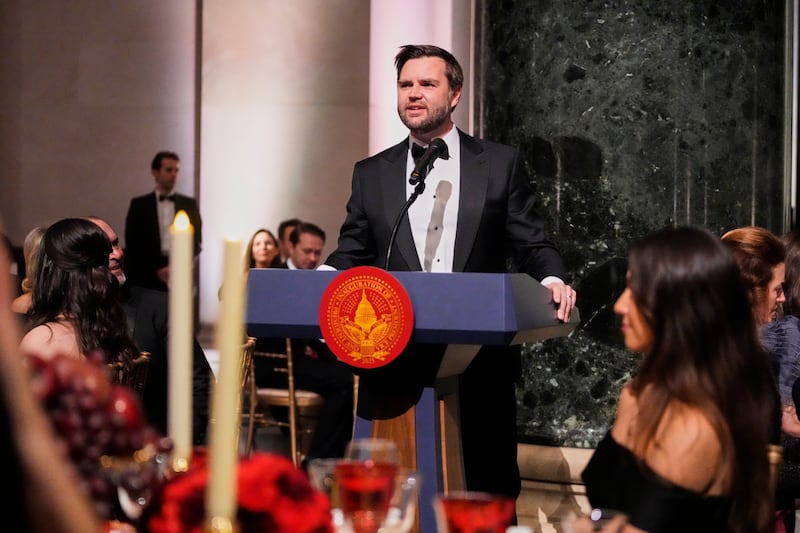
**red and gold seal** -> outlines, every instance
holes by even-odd
[[[404,288],[397,279],[387,272],[375,267],[363,266],[349,269],[336,276],[326,289],[321,300],[319,315],[320,328],[327,345],[339,359],[352,366],[362,368],[376,368],[386,365],[397,357],[407,345],[413,329],[413,311],[410,299]]]

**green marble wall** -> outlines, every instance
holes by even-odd
[[[719,234],[735,226],[758,224],[782,233],[788,220],[783,168],[784,2],[761,0],[728,2],[669,0],[600,1],[484,0],[481,5],[483,25],[479,28],[480,128],[483,137],[522,147],[529,171],[543,200],[551,236],[561,248],[579,295],[582,323],[572,337],[526,346],[524,376],[520,384],[518,423],[521,442],[586,447],[593,447],[610,425],[620,387],[636,367],[637,356],[625,352],[611,307],[624,282],[626,250],[632,239],[667,225],[699,224]]]

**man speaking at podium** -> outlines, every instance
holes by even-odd
[[[396,56],[398,113],[411,136],[391,148],[355,164],[346,217],[340,231],[337,248],[324,263],[339,270],[367,264],[391,271],[466,272],[504,273],[511,258],[516,271],[527,273],[552,290],[559,320],[568,321],[576,300],[576,292],[564,282],[566,271],[558,249],[547,239],[535,192],[524,170],[521,155],[516,148],[474,138],[455,128],[451,116],[461,97],[463,73],[458,61],[447,51],[433,45],[405,45]],[[481,349],[459,380],[462,446],[467,489],[517,497],[521,488],[517,459],[515,382],[521,374],[520,346],[488,346]],[[381,418],[381,407],[371,405],[370,396],[411,395],[432,384],[443,350],[434,357],[430,346],[416,345],[390,364],[362,375],[359,395],[359,416]]]

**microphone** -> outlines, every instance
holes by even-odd
[[[416,163],[415,167],[411,174],[409,181],[410,185],[415,185],[421,182],[426,176],[436,159],[442,155],[448,153],[448,147],[443,139],[437,138],[432,141],[428,146],[425,152]]]
[[[414,190],[407,200],[396,218],[392,228],[386,252],[386,256],[384,270],[389,271],[391,255],[398,230],[403,218],[418,196],[424,192],[425,188],[425,183],[424,179],[432,166],[434,161],[441,156],[447,157],[448,151],[448,147],[443,139],[437,138],[432,141],[417,162],[409,180],[409,184],[415,186]]]

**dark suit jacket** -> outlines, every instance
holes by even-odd
[[[125,227],[125,238],[126,274],[131,284],[161,291],[167,291],[167,286],[155,275],[158,269],[168,264],[168,258],[162,254],[158,219],[156,194],[152,192],[132,199],[127,213]],[[202,223],[196,199],[175,193],[175,213],[185,210],[194,229],[195,255],[200,253],[202,238]]]
[[[565,270],[559,251],[546,237],[537,197],[524,170],[519,151],[515,148],[474,138],[459,131],[461,142],[461,187],[453,270],[457,272],[505,272],[507,259],[511,253],[517,269],[540,280],[550,274],[564,278]],[[352,183],[352,193],[347,205],[347,216],[340,232],[337,249],[327,258],[326,263],[338,269],[361,265],[384,267],[390,234],[396,217],[406,200],[406,168],[408,141],[404,141],[355,165]],[[407,215],[400,224],[389,270],[406,271],[421,270]]]
[[[460,169],[461,183],[453,270],[457,272],[475,272],[498,273],[506,272],[509,256],[517,271],[526,273],[539,280],[551,275],[565,279],[566,273],[561,256],[554,244],[546,237],[537,196],[524,170],[521,155],[516,148],[472,137],[459,130],[461,161]],[[374,156],[356,163],[352,181],[352,193],[347,205],[347,216],[341,228],[337,248],[326,260],[326,264],[341,270],[360,265],[385,266],[388,245],[393,225],[406,200],[408,139]],[[409,222],[406,215],[399,226],[389,268],[396,271],[417,271],[421,269]],[[414,368],[406,369],[425,380],[439,363],[431,362],[429,354],[424,360],[412,361],[417,358],[401,357],[394,362],[404,360]],[[501,364],[495,369],[509,379],[516,379],[519,373],[518,357],[505,357],[511,363]],[[382,368],[389,379],[396,370],[393,363]],[[425,365],[425,376],[420,375],[420,365]]]
[[[135,344],[140,351],[150,352],[150,360],[143,398],[143,404],[148,422],[163,434],[167,435],[168,404],[168,297],[165,293],[139,287],[126,283],[122,290],[123,297],[122,301]],[[193,366],[192,373],[193,393],[192,414],[193,440],[196,445],[205,445],[209,410],[209,398],[211,378],[211,368],[199,343],[195,338],[193,349]]]
[[[453,271],[498,273],[507,272],[509,257],[513,260],[514,269],[541,280],[551,274],[566,280],[566,272],[559,252],[546,236],[536,194],[524,170],[521,155],[515,148],[474,138],[460,131],[460,194],[454,250]],[[461,429],[467,489],[505,494],[515,498],[519,494],[520,482],[516,459],[516,432],[514,382],[520,375],[520,347],[491,346],[481,349],[459,380]],[[384,268],[393,225],[406,200],[408,139],[355,165],[346,218],[341,228],[337,248],[326,260],[327,264],[341,270],[355,266],[368,265]],[[432,385],[444,351],[442,346],[414,344],[387,366],[360,373],[358,414],[369,420],[398,416],[417,401],[424,387]],[[390,271],[417,271],[421,269],[409,222],[405,215],[399,227],[389,266]]]

